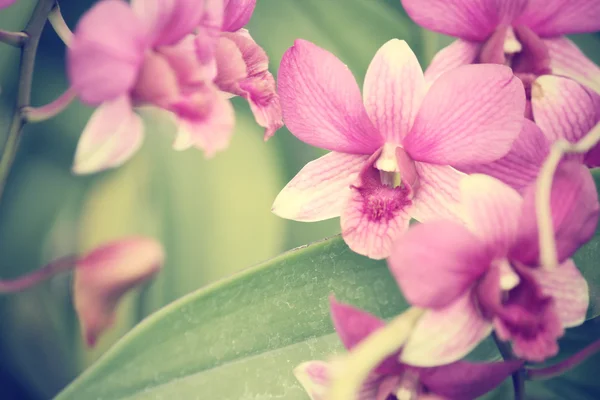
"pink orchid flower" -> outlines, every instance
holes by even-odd
[[[557,339],[564,334],[564,328],[576,326],[584,322],[589,301],[588,284],[569,257],[594,234],[600,208],[593,180],[588,169],[578,162],[567,162],[558,170],[553,183],[551,201],[560,266],[550,271],[539,267],[538,233],[535,212],[535,187],[531,187],[522,197],[510,187],[487,175],[470,175],[461,181],[462,200],[468,218],[466,226],[442,220],[415,226],[400,239],[388,261],[388,266],[410,304],[429,309],[417,324],[401,355],[403,361],[414,365],[428,366],[455,361],[463,357],[494,330],[502,341],[511,341],[514,353],[524,359],[538,362],[556,354],[558,350]]]
[[[97,248],[78,260],[74,276],[74,300],[75,308],[79,317],[82,332],[88,346],[94,346],[100,334],[112,325],[115,317],[115,312],[120,300],[127,292],[152,278],[160,269],[164,261],[164,252],[162,247],[159,243],[152,239],[140,237],[130,237],[107,243]]]
[[[461,67],[441,76],[427,92],[422,70],[415,55],[404,41],[391,40],[380,48],[371,63],[366,74],[362,99],[358,85],[348,68],[332,54],[307,41],[297,40],[294,46],[284,54],[278,74],[278,86],[285,122],[290,131],[303,142],[333,151],[306,165],[278,196],[273,205],[273,212],[282,217],[299,221],[317,221],[340,216],[343,237],[353,251],[377,259],[388,257],[395,239],[407,229],[411,217],[420,221],[442,216],[457,217],[458,183],[462,175],[449,165],[491,162],[505,155],[510,149],[522,126],[525,97],[523,86],[507,67],[496,65],[473,65]]]
[[[600,120],[600,96],[586,89],[571,79],[549,75],[545,75],[538,78],[533,84],[531,103],[535,124],[529,121],[525,121],[522,131],[508,154],[497,161],[487,164],[464,166],[456,166],[460,170],[467,173],[481,173],[493,176],[521,192],[536,180],[538,173],[550,150],[550,146],[557,140],[564,139],[571,143],[575,143],[584,137]],[[564,160],[576,160],[583,163],[591,168],[600,166],[600,145],[596,145],[585,154],[567,155]]]
[[[357,397],[360,400],[396,400],[399,393],[405,394],[405,398],[424,400],[472,400],[488,392],[500,384],[524,363],[519,361],[484,363],[474,363],[461,361],[442,366],[430,368],[419,368],[398,362],[400,351],[383,361],[370,375],[364,383]],[[335,328],[345,347],[350,350],[373,332],[384,326],[385,322],[366,312],[331,299],[331,314]],[[321,361],[309,361],[298,366],[294,372],[297,378],[307,391],[312,400],[325,400],[332,376],[335,372],[335,364]]]
[[[142,143],[143,133],[142,121],[133,109],[138,107],[152,106],[168,111],[174,118],[178,131],[173,148],[181,150],[194,146],[203,149],[207,157],[227,147],[234,127],[234,111],[226,96],[240,95],[248,99],[259,123],[267,128],[266,137],[270,136],[281,125],[278,99],[274,92],[275,86],[272,76],[267,72],[267,56],[241,27],[248,21],[254,8],[255,0],[173,0],[132,0],[131,4],[118,0],[101,0],[81,18],[74,33],[73,41],[67,53],[68,73],[73,88],[84,103],[98,107],[85,128],[78,146],[73,170],[77,173],[89,173],[121,165],[135,153]],[[228,58],[229,64],[222,63]]]
[[[600,88],[600,69],[581,52],[575,44],[562,35],[600,31],[600,0],[401,0],[406,11],[415,22],[424,27],[459,39],[436,55],[426,72],[426,78],[433,80],[443,72],[460,65],[474,63],[496,63],[509,65],[524,82],[529,96],[530,84],[540,75],[551,74],[569,77],[592,88]]]

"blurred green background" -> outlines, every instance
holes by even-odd
[[[87,250],[104,241],[130,234],[146,234],[161,240],[167,250],[167,263],[157,279],[144,289],[129,295],[120,307],[118,321],[93,350],[86,350],[81,339],[71,300],[71,277],[67,273],[18,295],[0,297],[0,399],[45,399],[51,397],[142,318],[158,308],[193,290],[286,250],[339,232],[339,220],[308,224],[283,220],[271,214],[270,207],[278,192],[304,164],[324,153],[300,142],[282,128],[267,144],[262,141],[262,131],[255,123],[245,102],[234,98],[237,114],[236,132],[230,149],[207,161],[199,150],[176,152],[169,148],[173,137],[172,127],[153,115],[145,115],[147,134],[143,149],[122,168],[88,177],[72,176],[70,167],[77,140],[92,110],[76,102],[54,120],[28,126],[0,208],[0,277],[7,279],[26,273],[59,256]],[[360,84],[372,56],[385,41],[395,37],[406,40],[425,66],[439,49],[451,42],[450,38],[424,31],[409,21],[398,0],[258,0],[256,11],[248,27],[256,40],[268,53],[274,74],[284,51],[298,38],[307,39],[332,51],[352,69]],[[60,95],[67,87],[64,69],[65,48],[50,27],[46,27],[39,49],[34,80],[33,105],[43,105]],[[0,44],[0,135],[5,135],[13,105],[17,79],[18,51]],[[16,5],[0,12],[0,29],[21,30],[30,15],[36,0],[19,0]],[[93,2],[88,0],[61,1],[64,17],[71,28]],[[583,35],[576,40],[591,57],[598,61],[599,39],[590,35]]]

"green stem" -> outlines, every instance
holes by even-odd
[[[41,35],[49,14],[55,5],[56,0],[39,0],[27,25],[23,32],[25,36],[21,52],[20,65],[18,83],[16,104],[10,125],[9,131],[3,151],[0,160],[0,201],[6,185],[6,181],[13,164],[21,138],[23,128],[26,122],[23,112],[30,104],[31,91],[35,60],[37,49]]]
[[[514,391],[514,400],[525,400],[525,371],[523,366],[516,371],[512,375],[512,379]],[[498,348],[500,353],[505,361],[513,360],[516,359],[509,344],[505,342],[500,340],[495,333],[492,336]]]

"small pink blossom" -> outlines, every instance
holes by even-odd
[[[354,78],[346,66],[332,54],[304,40],[298,40],[284,55],[279,69],[278,86],[285,122],[290,131],[303,142],[333,151],[306,165],[278,196],[273,205],[273,212],[281,217],[301,221],[316,221],[341,216],[342,236],[353,251],[378,259],[387,257],[396,238],[405,231],[411,218],[421,221],[444,216],[457,218],[458,182],[463,175],[449,165],[462,164],[489,163],[505,155],[510,149],[522,126],[524,105],[523,85],[507,67],[496,65],[474,65],[461,67],[442,76],[427,91],[423,74],[415,55],[404,41],[392,40],[381,47],[372,61],[366,74],[362,96]]]
[[[494,330],[501,340],[510,341],[516,355],[529,361],[541,361],[558,353],[557,339],[564,334],[564,328],[580,325],[584,321],[589,300],[587,283],[569,257],[594,234],[600,209],[593,180],[586,166],[574,161],[562,163],[553,183],[551,201],[560,266],[551,271],[539,267],[538,234],[535,211],[535,186],[528,187],[523,198],[514,190],[495,179],[485,175],[471,175],[461,181],[462,197],[468,227],[442,220],[415,226],[398,241],[387,263],[408,301],[415,306],[431,309],[419,321],[405,347],[401,360],[415,365],[428,366],[455,361],[463,357]]]
[[[396,400],[397,393],[403,393],[407,398],[425,400],[443,399],[448,400],[472,400],[490,391],[501,383],[522,365],[521,361],[482,363],[473,363],[461,361],[439,367],[427,368],[414,367],[398,361],[402,348],[397,353],[383,361],[369,376],[363,384],[357,398],[361,400]],[[350,350],[365,338],[385,325],[383,321],[368,313],[331,299],[331,313],[335,328],[345,347]],[[307,391],[312,400],[325,400],[331,380],[335,374],[337,364],[320,361],[309,361],[298,366],[294,372],[297,378]]]
[[[592,88],[600,89],[600,69],[592,62],[564,35],[578,33],[600,31],[600,1],[596,0],[460,0],[456,1],[438,0],[400,0],[411,18],[420,25],[431,30],[460,38],[437,54],[426,72],[426,79],[433,80],[444,72],[457,66],[472,63],[496,63],[509,65],[523,81],[529,98],[531,85],[539,75],[550,74],[566,76]]]
[[[175,149],[182,150],[193,146],[202,149],[208,157],[227,147],[234,127],[234,111],[226,97],[239,94],[248,100],[259,124],[266,127],[266,138],[281,126],[281,116],[273,78],[267,69],[268,63],[266,55],[240,26],[249,20],[255,5],[255,0],[224,1],[220,0],[132,0],[131,5],[121,0],[101,0],[84,15],[77,26],[67,56],[69,77],[73,88],[84,103],[98,107],[82,134],[75,157],[74,172],[89,173],[120,165],[132,156],[141,145],[143,137],[143,123],[133,109],[143,106],[152,106],[168,111],[174,118],[178,131],[174,145]],[[222,62],[228,58],[229,65]]]
[[[96,342],[98,336],[112,325],[116,309],[122,296],[132,289],[152,278],[160,269],[164,261],[164,253],[161,245],[153,239],[137,237],[129,237],[105,244],[93,250],[78,261],[74,276],[74,305],[80,320],[81,329],[88,346],[93,346]]]

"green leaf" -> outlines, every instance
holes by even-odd
[[[202,398],[206,396],[230,400],[265,398],[306,399],[306,395],[291,372],[298,363],[312,359],[321,359],[341,349],[329,317],[328,298],[333,292],[339,300],[351,303],[385,318],[398,314],[407,306],[384,262],[371,260],[351,252],[339,236],[318,243],[293,250],[263,264],[189,295],[160,310],[143,321],[56,398],[61,399],[108,398]]]
[[[600,223],[597,227],[594,237],[577,252],[573,257],[576,264],[588,282],[590,294],[590,303],[587,315],[587,319],[595,318],[600,315],[600,267],[599,263],[600,257]],[[600,169],[595,169],[591,171],[596,184],[596,189],[600,190]]]

